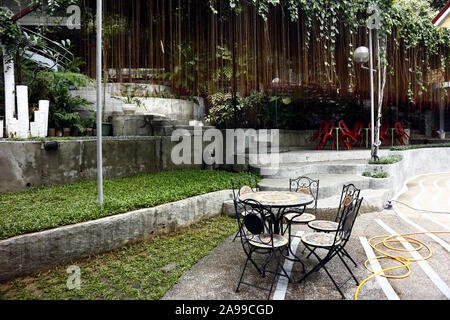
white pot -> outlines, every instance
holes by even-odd
[[[134,114],[136,110],[137,106],[134,104],[126,104],[126,103],[122,105],[122,109],[125,114]]]

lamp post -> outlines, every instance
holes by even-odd
[[[369,48],[362,46],[357,48],[354,53],[354,61],[360,64],[361,68],[369,70],[370,76],[371,107],[371,156],[372,160],[378,160],[378,149],[380,144],[379,139],[379,135],[381,124],[381,108],[382,104],[381,97],[381,62],[379,54],[379,46],[378,33],[376,30],[378,70],[373,69],[374,62],[372,29],[378,30],[380,27],[380,9],[376,6],[374,7],[369,7],[367,12],[370,13],[374,11],[376,12],[368,19],[367,24],[369,31]],[[374,114],[375,110],[374,74],[374,73],[378,72],[379,77],[378,84],[378,108],[376,137],[375,141],[375,118]],[[369,68],[363,65],[369,61]]]
[[[97,13],[96,22],[97,26],[96,43],[96,67],[97,89],[97,156],[97,183],[98,203],[100,207],[103,205],[103,167],[102,163],[103,159],[102,154],[102,90],[101,92],[102,84],[102,0],[97,0]]]

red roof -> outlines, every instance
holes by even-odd
[[[435,24],[441,17],[442,16],[449,10],[450,10],[450,0],[445,6],[432,21],[433,24]]]

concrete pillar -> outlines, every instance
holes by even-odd
[[[18,137],[23,138],[28,138],[30,133],[29,120],[29,116],[28,93],[28,86],[16,86],[17,102],[18,126]]]
[[[4,46],[0,43],[3,53],[4,80],[5,90],[5,122],[6,132],[8,136],[10,130],[9,125],[11,121],[14,117],[15,109],[15,83],[14,68],[14,64],[12,60],[5,54],[6,50]],[[14,127],[14,123],[12,126]]]

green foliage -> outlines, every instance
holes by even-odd
[[[374,173],[368,172],[363,172],[363,174],[362,175],[366,177],[375,178],[388,178],[389,176],[389,174],[385,172]]]
[[[211,192],[228,189],[231,187],[230,180],[242,174],[223,171],[179,170],[181,171],[169,171],[118,179],[105,179],[104,184],[104,195],[105,201],[103,209],[98,207],[96,181],[89,181],[81,182],[70,185],[34,188],[20,193],[0,194],[0,239],[28,233],[46,230],[52,228],[96,219],[117,214],[164,204]]]
[[[108,253],[101,254],[84,259],[77,260],[76,265],[81,268],[82,275],[81,290],[68,290],[67,285],[67,269],[73,262],[59,264],[50,270],[23,277],[19,277],[0,286],[0,300],[98,300],[137,299],[154,300],[161,299],[167,291],[173,287],[181,276],[214,248],[237,230],[237,224],[235,219],[223,216],[219,216],[210,219],[204,220],[184,229],[165,235],[153,236],[143,241],[125,246]]]
[[[376,164],[380,165],[393,164],[399,162],[403,160],[403,156],[401,155],[391,155],[386,157],[382,157],[377,161],[371,160],[370,159],[369,164]]]
[[[29,87],[30,93],[30,103],[37,105],[39,100],[50,100],[49,121],[49,127],[58,128],[68,128],[77,127],[82,133],[84,130],[84,125],[81,120],[78,110],[83,107],[90,104],[86,100],[81,98],[72,96],[69,90],[79,87],[84,87],[92,84],[92,80],[83,74],[71,72],[50,72],[40,71]]]
[[[430,148],[446,148],[450,147],[450,143],[439,143],[437,144],[421,144],[415,145],[399,146],[395,146],[390,149],[393,151],[401,151],[417,149]]]
[[[220,128],[230,128],[234,127],[234,122],[239,112],[241,115],[245,112],[242,97],[238,94],[236,94],[236,101],[237,102],[233,103],[233,95],[230,93],[219,93],[221,92],[209,96],[209,100],[210,106],[209,113],[205,119],[205,121],[214,125]]]

